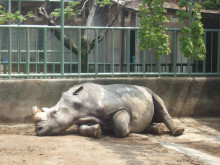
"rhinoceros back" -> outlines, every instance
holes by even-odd
[[[126,110],[129,114],[131,118],[130,126],[131,132],[141,132],[145,130],[150,123],[153,117],[154,111],[154,107],[152,98],[151,91],[144,87],[130,85],[116,84],[115,85],[111,85],[103,86],[106,92],[106,94],[103,101],[109,106],[105,109],[106,113],[107,116],[112,114],[119,110],[123,110],[122,109]]]

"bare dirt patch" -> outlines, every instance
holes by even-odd
[[[220,118],[181,118],[174,121],[181,124],[186,128],[184,135],[177,137],[170,136],[168,130],[166,135],[157,136],[146,134],[131,134],[125,138],[117,138],[113,136],[104,136],[100,139],[78,136],[77,131],[77,127],[72,127],[65,135],[46,137],[39,137],[35,136],[33,124],[6,124],[0,125],[0,164],[43,164],[47,165],[52,164],[87,164],[91,165],[95,164],[106,165],[118,164],[122,165],[157,164],[196,164],[200,165],[211,164],[220,164]]]

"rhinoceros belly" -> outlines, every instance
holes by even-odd
[[[131,109],[132,115],[130,126],[130,132],[137,133],[145,131],[147,127],[148,127],[152,120],[154,112],[154,107],[152,97],[150,93],[146,90],[146,88],[136,86],[141,92],[140,96],[141,95],[144,95],[145,100],[140,97],[123,96],[125,97],[121,98],[128,103]]]

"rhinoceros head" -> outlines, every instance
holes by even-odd
[[[53,135],[59,134],[70,126],[70,121],[67,108],[53,109],[55,108],[44,108],[40,109],[35,106],[35,107],[32,108],[33,119],[35,123],[35,131],[38,136]]]
[[[32,114],[33,120],[35,124],[35,131],[38,136],[53,135],[59,134],[65,130],[72,125],[74,121],[78,116],[79,109],[75,108],[81,104],[80,100],[76,97],[77,93],[81,90],[79,87],[79,89],[75,91],[74,89],[63,93],[63,94],[60,100],[54,107],[50,108],[45,108],[39,109],[38,107],[34,106],[32,109]],[[78,105],[74,107],[73,105]]]

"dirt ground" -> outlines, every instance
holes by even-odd
[[[37,137],[34,132],[34,124],[4,124],[0,125],[0,165],[28,164],[35,165],[41,164],[48,165],[64,165],[68,164],[91,165],[138,165],[147,164],[152,165],[165,164],[169,165],[184,164],[184,165],[191,164],[203,165],[208,164],[220,164],[220,118],[181,118],[179,119],[175,119],[175,122],[185,127],[185,131],[184,135],[177,137],[170,136],[167,130],[164,135],[158,136],[147,134],[131,134],[125,138],[117,138],[113,136],[105,135],[100,139],[96,139],[88,137],[82,137],[77,134],[77,128],[73,127],[67,131],[64,135],[47,137]]]

